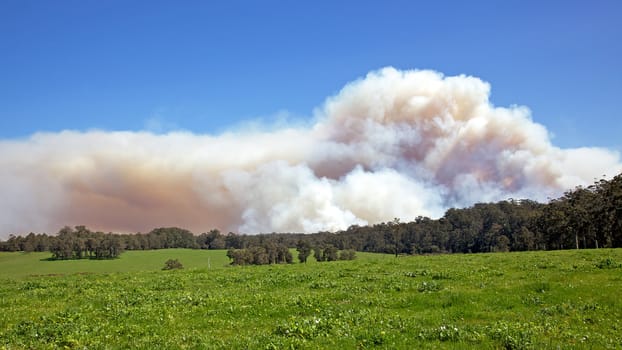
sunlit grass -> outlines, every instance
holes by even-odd
[[[186,268],[200,268],[221,269],[228,265],[228,259],[224,251],[179,249],[161,249],[163,250],[129,251],[122,253],[119,258],[108,260],[93,260],[89,259],[50,261],[51,253],[47,252],[39,253],[35,252],[31,253],[15,252],[11,253],[4,252],[0,253],[0,278],[17,278],[38,275],[51,275],[64,274],[87,273],[135,272],[160,270],[168,259],[179,259]]]
[[[418,348],[536,349],[544,348],[620,348],[622,344],[622,304],[620,300],[622,249],[401,257],[358,253],[358,260],[270,266],[227,267],[225,251],[196,251],[186,250],[127,252],[117,261],[42,262],[38,256],[13,255],[19,259],[33,259],[10,273],[6,273],[7,255],[0,255],[3,281],[0,287],[0,345],[9,348],[234,348],[267,349],[298,348],[304,349],[363,348],[409,349]],[[167,259],[178,259],[186,266],[184,270],[160,271]],[[63,275],[41,276],[50,273]],[[44,264],[46,273],[40,273]]]

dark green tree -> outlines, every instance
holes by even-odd
[[[298,258],[301,263],[306,263],[308,258],[311,253],[312,249],[310,244],[308,241],[304,240],[300,239],[302,240],[299,240],[296,246],[296,248],[298,252]]]
[[[338,260],[338,249],[334,246],[332,244],[328,244],[323,248],[322,255],[322,261],[334,261]]]

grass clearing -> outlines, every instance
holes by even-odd
[[[89,259],[52,261],[46,260],[52,255],[48,252],[34,252],[30,253],[16,252],[0,252],[0,278],[22,278],[35,275],[62,275],[80,273],[102,273],[154,271],[162,269],[166,261],[170,259],[179,259],[183,264],[185,268],[221,269],[227,266],[229,261],[225,251],[181,249],[160,249],[162,250],[130,251],[124,252],[119,258],[108,260],[95,260]]]
[[[398,257],[358,253],[358,260],[285,265],[226,267],[227,259],[224,251],[167,250],[124,253],[120,259],[109,261],[44,261],[46,255],[5,253],[0,255],[0,345],[8,349],[31,348],[80,348],[99,349],[118,348],[275,349],[362,348],[408,349],[417,348],[538,349],[543,348],[622,348],[622,304],[619,297],[622,269],[616,263],[622,261],[622,249]],[[177,259],[185,265],[183,270],[160,271],[167,259]]]

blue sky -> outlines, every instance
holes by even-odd
[[[525,105],[532,110],[534,120],[545,125],[555,137],[553,142],[560,147],[601,146],[622,151],[620,101],[622,94],[622,2],[616,1],[367,1],[223,1],[219,2],[109,1],[0,1],[0,139],[22,138],[38,131],[57,131],[68,129],[140,130],[160,125],[164,131],[178,128],[200,133],[217,133],[250,119],[274,116],[284,111],[298,118],[311,118],[314,109],[348,82],[387,65],[402,69],[433,69],[448,75],[465,74],[479,77],[492,85],[492,101],[496,106]]]

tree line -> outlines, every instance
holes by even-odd
[[[101,258],[117,256],[122,250],[137,250],[179,248],[206,249],[225,249],[237,251],[239,264],[247,264],[251,261],[274,263],[288,262],[283,248],[298,248],[299,260],[304,261],[313,252],[317,261],[335,259],[334,251],[356,251],[401,254],[460,253],[614,247],[622,247],[622,173],[610,180],[600,180],[587,187],[578,187],[545,204],[529,200],[518,200],[510,199],[494,203],[479,203],[467,208],[449,209],[439,220],[421,216],[410,222],[391,221],[367,226],[354,225],[345,230],[337,232],[320,232],[313,234],[289,233],[275,233],[254,235],[224,234],[215,229],[196,235],[187,230],[175,227],[157,228],[145,234],[118,234],[93,232],[82,226],[62,228],[56,235],[38,234],[31,233],[26,236],[12,236],[6,241],[0,243],[0,251],[51,251],[54,257],[61,259],[76,258]],[[279,248],[283,254],[275,253]]]
[[[293,263],[293,257],[288,246],[282,243],[277,244],[269,240],[264,240],[262,244],[240,249],[231,248],[227,251],[227,255],[230,259],[232,265],[258,265],[288,263]],[[318,262],[342,260],[352,260],[356,258],[356,254],[354,250],[350,249],[339,251],[336,247],[331,244],[325,244],[321,246],[312,247],[310,243],[306,240],[300,239],[296,244],[296,249],[298,253],[298,258],[301,263],[306,263],[309,256],[314,252],[314,257]]]
[[[104,234],[100,232],[92,232],[84,226],[77,226],[74,230],[69,227],[65,227],[59,231],[58,235],[50,240],[49,250],[52,254],[52,260],[79,259],[85,258],[98,259],[109,259],[118,257],[122,252],[124,248],[117,235],[111,234]]]
[[[402,223],[397,220],[370,226],[353,226],[335,236],[324,235],[325,239],[341,249],[348,248],[360,251],[406,254],[439,253],[454,253],[570,249],[610,247],[622,247],[622,173],[609,181],[601,180],[587,187],[578,187],[565,193],[561,197],[544,204],[529,200],[515,200],[511,199],[494,203],[480,203],[464,209],[449,209],[443,217],[435,220],[425,217],[419,217],[408,223]]]
[[[104,251],[120,252],[124,250],[146,250],[176,248],[209,249],[226,249],[225,238],[217,229],[197,235],[186,229],[174,227],[154,229],[148,233],[125,234],[97,232],[89,230],[86,226],[77,226],[73,228],[66,226],[61,229],[54,235],[30,233],[25,236],[19,236],[11,235],[8,240],[0,243],[0,251],[13,251],[38,252],[51,251],[56,258],[63,259],[93,257],[105,257],[105,255],[119,255],[111,253],[108,254]]]
[[[231,261],[231,264],[236,265],[264,265],[268,264],[293,263],[293,257],[287,246],[282,244],[277,244],[273,242],[267,242],[263,244],[241,249],[230,248],[227,252],[227,255]]]

